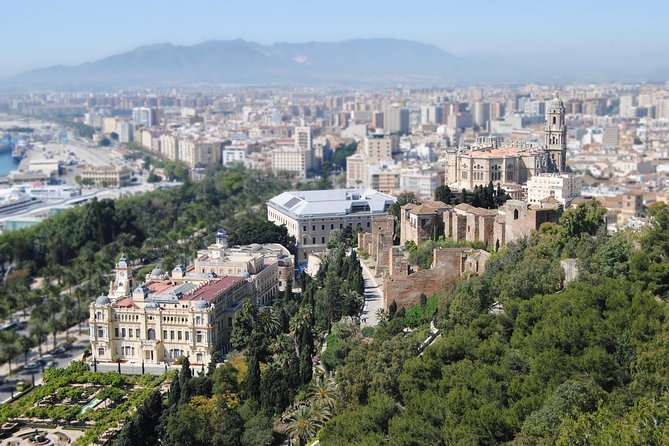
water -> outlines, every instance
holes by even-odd
[[[4,151],[0,153],[0,176],[7,176],[11,170],[14,170],[18,168],[18,164],[14,163],[12,156],[11,151]]]

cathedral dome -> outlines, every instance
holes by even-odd
[[[564,108],[564,104],[562,100],[560,99],[559,92],[556,90],[553,94],[553,99],[550,100],[547,105],[547,108],[552,109],[560,108]]]
[[[96,300],[96,305],[109,305],[111,302],[108,296],[104,295],[100,295]]]

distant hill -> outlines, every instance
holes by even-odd
[[[457,57],[432,45],[397,39],[356,39],[339,42],[278,43],[269,46],[243,40],[210,41],[191,46],[182,46],[164,43],[145,46],[100,60],[73,66],[53,66],[26,72],[2,81],[2,87],[18,89],[29,88],[62,89],[126,87],[157,87],[208,84],[282,85],[286,86],[307,85],[384,86],[403,84],[430,86],[470,85],[477,83],[521,83],[532,82],[560,84],[570,82],[635,81],[664,80],[669,72],[669,63],[658,57],[653,64],[631,59],[624,64],[619,57],[582,56],[572,55],[557,57],[552,53],[530,56],[483,56]]]
[[[150,85],[194,83],[277,84],[314,83],[354,83],[367,84],[371,82],[434,82],[455,81],[459,62],[458,58],[434,46],[410,41],[390,39],[358,39],[334,43],[280,43],[272,45],[262,45],[242,40],[222,41],[210,41],[192,46],[161,44],[149,45],[93,62],[72,66],[54,66],[25,72],[10,79],[11,83],[20,86],[49,87],[76,87]]]

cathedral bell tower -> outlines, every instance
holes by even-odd
[[[549,171],[554,172],[564,172],[566,167],[566,139],[565,108],[563,102],[559,96],[559,92],[556,90],[553,95],[553,99],[547,102],[546,109],[545,138],[545,147],[550,156]]]

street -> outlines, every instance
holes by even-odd
[[[385,304],[382,285],[377,284],[377,280],[368,266],[373,264],[371,258],[366,261],[359,257],[359,259],[362,269],[365,289],[364,292],[364,306],[360,316],[361,327],[378,325],[377,311],[380,309],[385,308]]]

